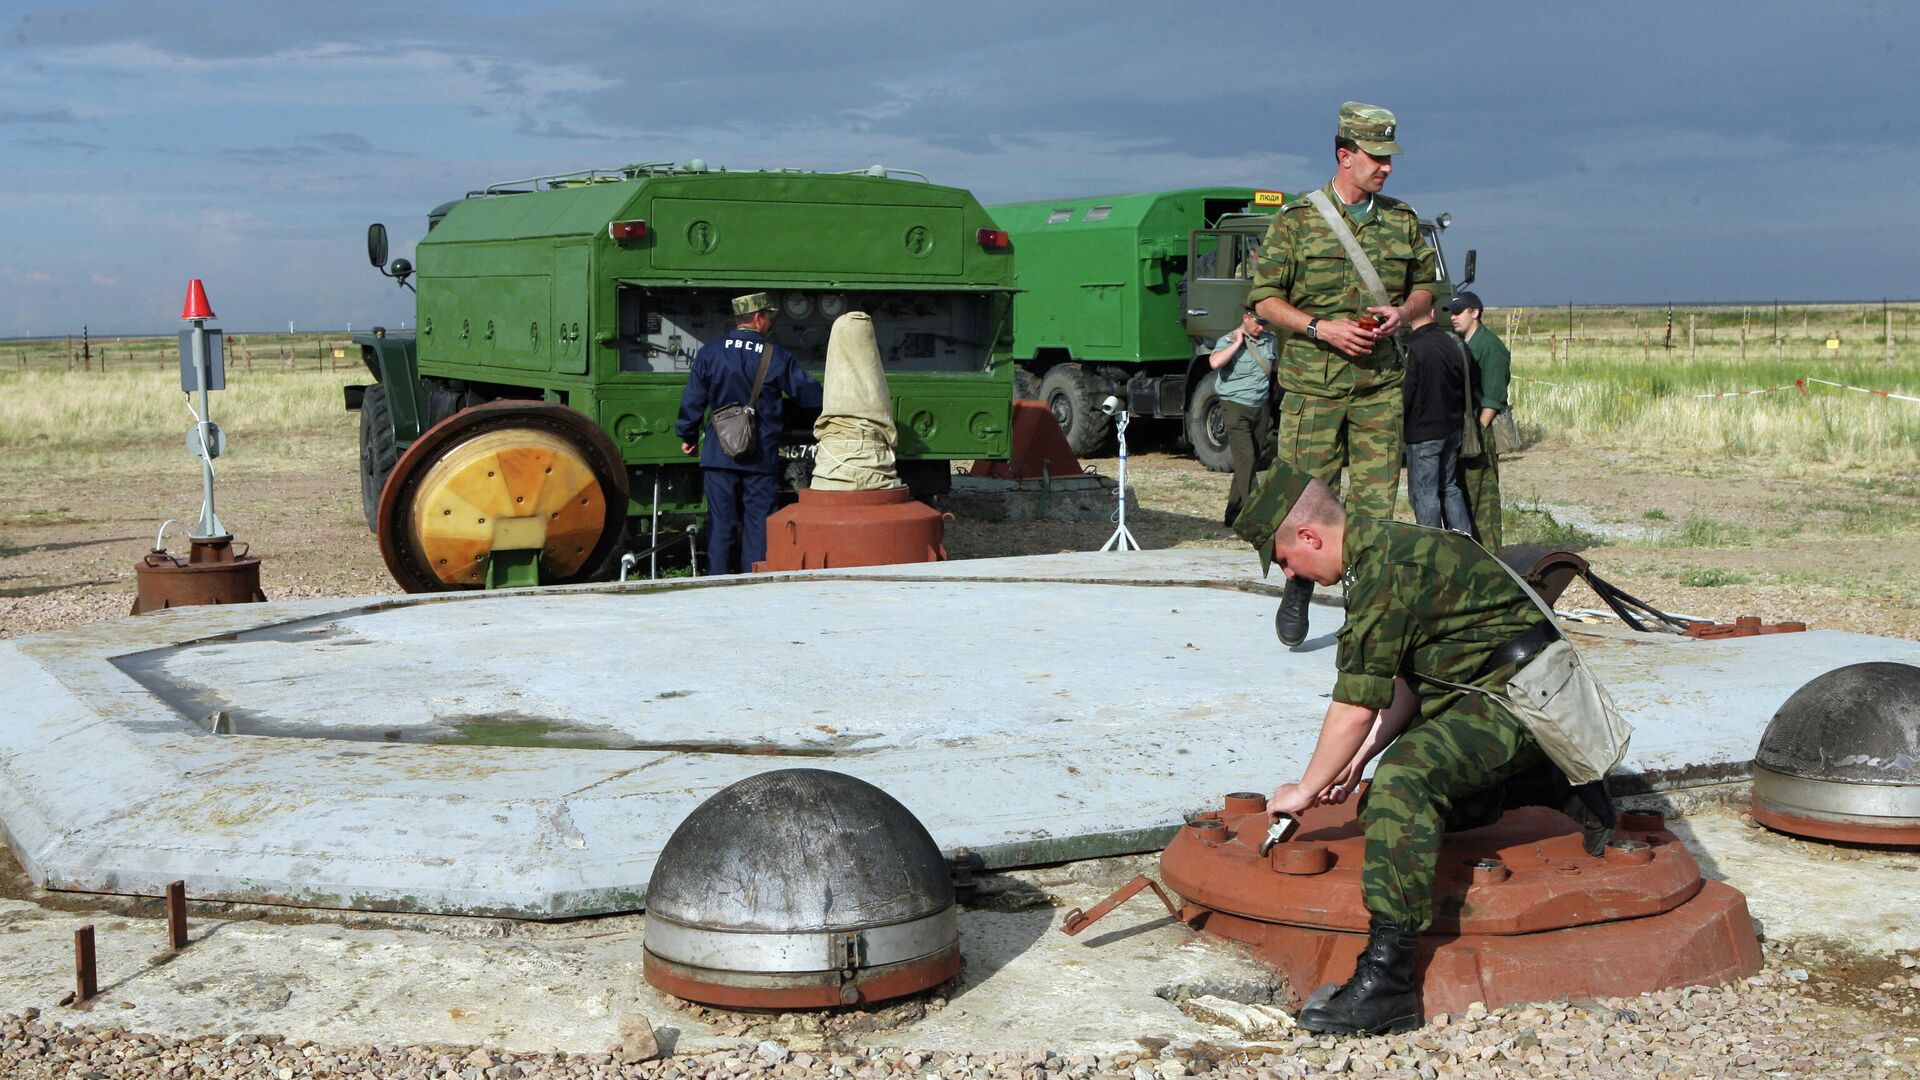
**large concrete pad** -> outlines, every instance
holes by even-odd
[[[639,908],[656,853],[685,814],[720,787],[766,769],[803,765],[849,771],[897,796],[945,847],[968,846],[1002,867],[1156,848],[1172,824],[1231,790],[1267,788],[1295,774],[1313,745],[1331,681],[1338,607],[1315,606],[1309,641],[1287,651],[1271,635],[1277,591],[1239,550],[1181,550],[1113,555],[1086,554],[673,583],[187,609],[0,642],[0,681],[13,695],[0,718],[0,824],[31,875],[55,889],[149,893],[184,877],[192,895],[325,906],[556,917]],[[1704,642],[1618,632],[1576,635],[1637,730],[1627,767],[1644,787],[1741,774],[1771,712],[1806,680],[1840,665],[1876,659],[1920,663],[1920,644],[1820,630],[1802,634]]]

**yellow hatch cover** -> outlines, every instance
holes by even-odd
[[[412,514],[413,540],[418,554],[444,584],[482,585],[492,551],[541,549],[541,579],[551,581],[573,575],[598,543],[606,521],[606,501],[595,474],[577,447],[561,436],[527,427],[491,431],[454,447],[432,466],[417,488]]]

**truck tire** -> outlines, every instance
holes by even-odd
[[[1104,448],[1111,431],[1111,418],[1099,409],[1093,379],[1077,363],[1063,363],[1050,368],[1040,383],[1040,400],[1047,404],[1061,428],[1070,447],[1077,456],[1087,457]]]
[[[384,486],[398,458],[386,389],[383,384],[376,383],[367,387],[362,398],[360,414],[360,469],[364,518],[370,530],[377,533],[378,508]]]
[[[1016,366],[1014,372],[1014,383],[1013,396],[1014,400],[1040,400],[1036,397],[1038,381],[1029,369],[1021,366]]]
[[[1226,472],[1232,469],[1231,453],[1226,438],[1223,406],[1217,391],[1217,372],[1207,371],[1199,381],[1187,407],[1185,422],[1187,439],[1197,460],[1213,472]]]

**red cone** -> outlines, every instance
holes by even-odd
[[[210,319],[216,317],[211,309],[201,279],[192,279],[184,302],[181,318],[186,320],[197,319]]]

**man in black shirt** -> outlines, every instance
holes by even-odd
[[[1434,322],[1429,312],[1412,324],[1403,384],[1404,434],[1408,496],[1418,524],[1472,534],[1472,516],[1458,479],[1464,422],[1469,411],[1467,397],[1471,368],[1468,352],[1453,333]]]

